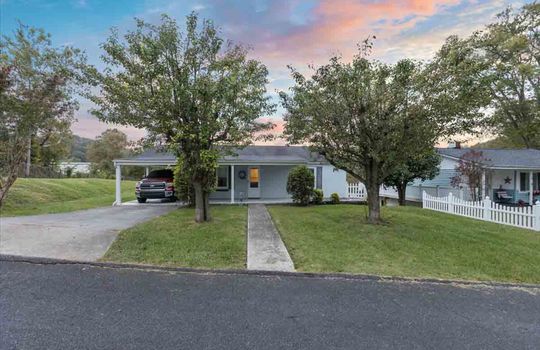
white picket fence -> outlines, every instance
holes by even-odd
[[[348,198],[356,200],[363,201],[367,200],[367,192],[364,184],[360,182],[356,182],[358,183],[348,183]]]
[[[517,207],[512,207],[492,202],[488,197],[481,201],[467,201],[457,198],[451,192],[445,197],[436,197],[423,192],[423,199],[422,197],[423,208],[487,221],[540,231],[540,203],[533,206]]]

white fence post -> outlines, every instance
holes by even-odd
[[[491,220],[491,201],[489,197],[490,196],[486,196],[483,202],[483,216],[484,220],[489,221]]]
[[[422,207],[425,209],[448,213],[501,224],[514,226],[533,230],[540,231],[540,202],[533,206],[521,207],[514,207],[494,203],[487,195],[484,200],[476,201],[465,201],[458,198],[451,192],[446,197],[437,197],[429,195],[426,191],[422,191]]]
[[[450,213],[454,213],[454,201],[453,194],[450,192],[447,197],[448,205],[448,212]]]
[[[540,202],[539,200],[537,204],[533,206],[533,229],[537,231],[540,231]]]

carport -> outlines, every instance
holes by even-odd
[[[155,150],[149,150],[141,154],[131,158],[113,160],[116,172],[115,201],[112,205],[122,205],[122,199],[121,185],[122,175],[122,166],[138,166],[145,167],[145,174],[148,176],[149,168],[154,166],[173,167],[176,163],[176,158],[173,154],[164,151],[160,152]]]

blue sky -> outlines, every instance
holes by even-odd
[[[17,25],[18,19],[25,24],[43,28],[50,33],[56,45],[72,45],[86,51],[90,62],[101,68],[99,44],[105,40],[112,26],[123,32],[133,27],[135,16],[157,24],[161,14],[166,13],[182,22],[186,14],[196,10],[201,17],[213,19],[220,28],[224,37],[252,47],[251,56],[261,60],[269,67],[271,84],[268,89],[270,95],[275,96],[277,90],[285,90],[291,83],[286,65],[290,64],[303,70],[310,63],[318,64],[326,62],[332,54],[341,53],[346,59],[351,57],[356,48],[356,43],[373,34],[377,36],[374,56],[384,61],[393,62],[401,58],[429,59],[441,45],[446,37],[453,34],[464,36],[492,21],[495,15],[509,5],[519,6],[525,1],[513,0],[324,0],[199,0],[174,1],[152,0],[0,0],[0,32],[8,36]],[[73,128],[76,134],[93,138],[110,126],[100,122],[88,113],[89,105],[83,101]],[[122,127],[132,140],[142,137],[145,131]],[[275,115],[269,116],[280,125],[282,110],[278,109]]]

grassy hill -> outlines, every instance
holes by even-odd
[[[65,212],[111,205],[115,199],[115,180],[97,179],[31,179],[19,178],[9,192],[3,207],[0,212],[0,216],[14,216]],[[135,199],[134,191],[135,181],[122,181],[122,186],[123,200],[130,200]]]

